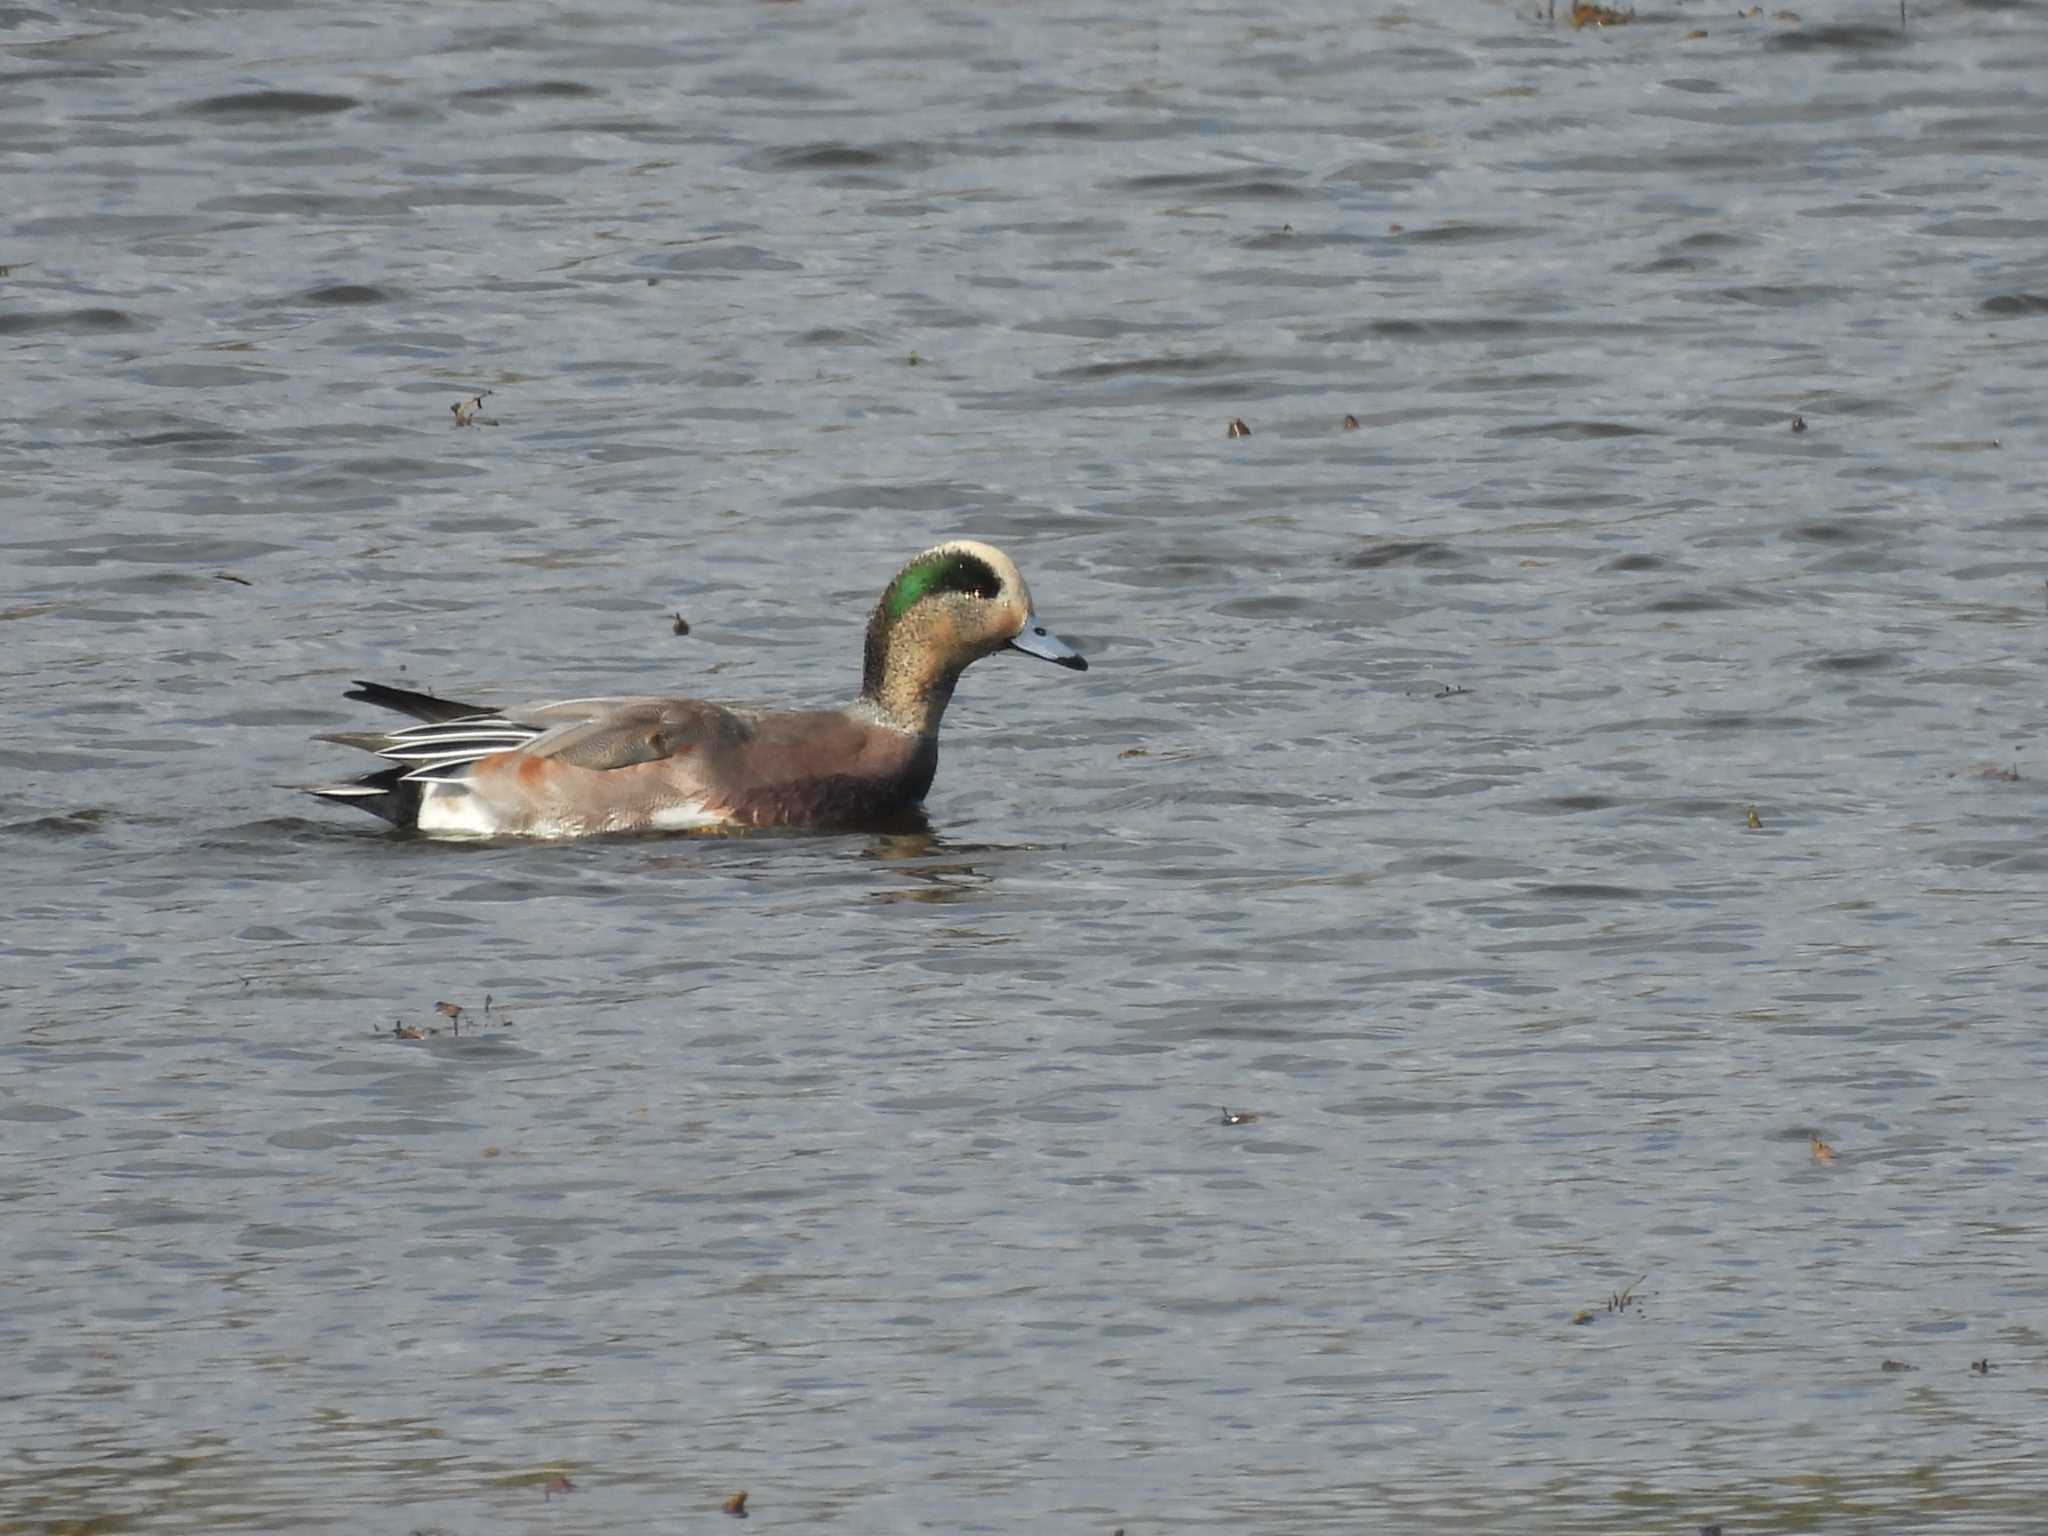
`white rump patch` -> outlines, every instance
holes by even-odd
[[[663,807],[651,813],[645,821],[637,824],[649,830],[672,831],[695,830],[733,825],[729,817],[709,810],[699,802]]]
[[[662,831],[689,831],[734,825],[728,816],[708,809],[700,801],[664,806],[639,814],[618,816],[606,821],[581,817],[566,821],[548,817],[526,820],[516,826],[507,826],[486,800],[459,781],[421,780],[422,796],[416,826],[421,832],[439,836],[488,837],[515,834],[541,838],[569,838],[609,832]]]
[[[442,781],[430,781],[422,784],[422,795],[416,822],[419,831],[435,834],[467,836],[493,836],[503,830],[482,799],[463,786]]]

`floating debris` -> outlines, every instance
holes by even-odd
[[[1119,759],[1128,759],[1142,757],[1146,757],[1150,755],[1149,749],[1142,747],[1131,747],[1120,751],[1118,755]]]
[[[1233,1111],[1224,1106],[1221,1110],[1221,1123],[1228,1126],[1242,1125],[1258,1121],[1260,1117],[1256,1112],[1242,1111]]]
[[[1446,684],[1435,693],[1434,697],[1438,699],[1446,699],[1470,694],[1473,690],[1469,687]]]
[[[1636,1298],[1636,1288],[1648,1279],[1646,1274],[1624,1290],[1610,1294],[1604,1310],[1607,1314],[1624,1313],[1633,1307],[1640,1312],[1642,1303]],[[1596,1321],[1598,1314],[1590,1309],[1583,1309],[1573,1314],[1570,1320],[1571,1326],[1586,1326]]]
[[[913,351],[908,354],[906,361],[907,366],[914,367],[919,366],[922,360],[918,352]]]
[[[1790,431],[1794,434],[1803,434],[1808,429],[1803,417],[1795,414],[1790,424]]]
[[[1235,417],[1230,420],[1227,429],[1227,437],[1231,439],[1247,438],[1252,435],[1252,430],[1241,417]]]
[[[215,579],[249,587],[254,585],[253,581],[237,574],[222,571],[215,573]]]
[[[1763,825],[1756,806],[1752,804],[1747,807],[1746,820],[1747,827],[1752,830],[1760,830]]]
[[[1836,1150],[1822,1139],[1817,1133],[1810,1137],[1810,1149],[1813,1160],[1819,1163],[1833,1162],[1836,1156]]]
[[[1569,15],[1570,23],[1575,30],[1590,25],[1598,26],[1621,25],[1632,21],[1636,18],[1633,9],[1623,12],[1586,0],[1574,0]]]
[[[1995,1368],[1987,1357],[1973,1362],[1970,1368],[1973,1373],[1981,1375],[1989,1375]]]
[[[1917,1371],[1917,1367],[1905,1361],[1887,1358],[1880,1363],[1880,1371],[1887,1373],[1900,1373]]]
[[[576,1485],[566,1475],[557,1473],[544,1484],[544,1502],[557,1494],[565,1495],[576,1490]]]
[[[691,632],[691,627],[687,619],[678,611],[672,614],[672,633],[677,636],[688,636]]]
[[[745,1489],[735,1493],[725,1500],[721,1507],[723,1514],[737,1518],[748,1518],[747,1505],[748,1494]]]
[[[436,1014],[449,1021],[448,1035],[460,1038],[461,1020],[466,1017],[471,1020],[473,1033],[479,1024],[492,1024],[509,1029],[514,1022],[510,1015],[494,1010],[494,996],[487,994],[481,1016],[464,1005],[448,1000],[437,1001],[434,1006]],[[440,1036],[443,1032],[440,1028],[411,1025],[396,1019],[388,1032],[380,1029],[372,1032],[381,1037],[410,1041],[419,1041]]]
[[[464,428],[474,425],[494,427],[500,424],[496,419],[483,417],[479,414],[484,400],[494,392],[486,389],[451,406],[455,427]]]
[[[1347,431],[1354,431],[1359,429],[1360,424],[1358,418],[1351,414],[1346,414],[1343,419],[1342,424],[1343,429]]]

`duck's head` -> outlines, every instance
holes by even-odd
[[[955,539],[928,549],[910,560],[891,581],[871,614],[866,635],[863,698],[877,706],[895,725],[933,734],[960,674],[973,661],[1009,648],[1076,670],[1087,670],[1086,660],[1039,621],[1026,581],[1008,556],[986,543]]]

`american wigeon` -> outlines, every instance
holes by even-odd
[[[938,726],[961,673],[970,663],[1008,647],[1080,671],[1087,661],[1039,622],[1023,578],[1010,558],[988,544],[956,539],[917,554],[889,583],[867,622],[863,686],[857,699],[839,709],[755,711],[686,698],[630,697],[583,699],[493,710],[363,681],[345,695],[425,721],[388,732],[347,732],[321,737],[372,752],[396,765],[343,784],[312,787],[309,793],[362,808],[401,827],[439,834],[568,837],[625,831],[768,827],[843,827],[878,823],[918,806],[935,776]]]

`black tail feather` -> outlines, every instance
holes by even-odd
[[[355,688],[345,693],[346,698],[394,711],[426,722],[442,722],[489,715],[491,711],[482,707],[376,682],[357,679]]]
[[[423,791],[422,784],[405,781],[406,766],[396,766],[359,777],[344,784],[308,787],[308,793],[369,812],[401,828],[416,828]]]

